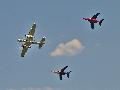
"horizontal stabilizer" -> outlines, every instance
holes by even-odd
[[[102,19],[103,20],[100,20],[99,24],[101,27],[101,23],[102,23],[104,19]]]
[[[67,76],[69,79],[69,74],[73,71],[69,71],[68,73],[67,71]]]
[[[46,37],[43,37],[40,42],[39,45],[39,50],[45,43],[45,41]]]

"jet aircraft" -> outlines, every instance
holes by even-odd
[[[29,33],[26,35],[25,34],[25,39],[18,39],[18,42],[22,42],[22,48],[21,57],[24,57],[25,53],[27,52],[28,48],[31,48],[31,44],[38,44],[39,46],[39,50],[45,43],[45,38],[47,37],[42,37],[42,39],[38,42],[35,41],[35,36],[34,35],[36,28],[36,24],[34,22],[32,26],[30,29]]]
[[[98,20],[97,21],[97,16],[101,13],[98,13],[92,16],[94,17],[91,18],[82,18],[85,20],[89,21],[91,25],[91,28],[94,29],[94,23],[99,23],[100,27],[101,25],[101,24],[104,19]]]
[[[66,66],[60,70],[56,71],[51,71],[54,73],[59,74],[59,77],[61,81],[62,79],[62,75],[65,75],[66,74],[69,79],[69,75],[71,72],[72,71],[66,72],[63,71],[69,66]]]

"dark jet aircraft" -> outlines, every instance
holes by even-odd
[[[82,18],[85,20],[89,21],[91,25],[91,28],[94,29],[94,23],[99,23],[100,27],[101,25],[101,24],[104,19],[100,20],[101,21],[97,20],[97,16],[101,13],[98,13],[91,18]]]
[[[72,71],[66,72],[63,71],[69,66],[66,66],[60,70],[56,71],[51,71],[54,73],[59,74],[60,80],[62,80],[62,75],[65,75],[66,74],[69,79],[69,75],[71,72]]]

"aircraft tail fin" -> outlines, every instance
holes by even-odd
[[[68,73],[67,71],[67,76],[69,79],[69,74],[73,71],[69,71]]]
[[[100,19],[99,25],[101,26],[102,23],[104,19],[102,19],[101,21]]]
[[[40,41],[39,46],[39,50],[45,43],[45,41],[46,37],[42,37],[42,39]]]

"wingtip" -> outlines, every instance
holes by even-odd
[[[96,13],[99,14],[101,13]]]
[[[24,55],[21,55],[21,57],[24,57]]]
[[[37,24],[35,22],[32,24]]]
[[[42,37],[46,39],[46,36],[44,36]]]

